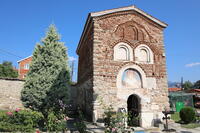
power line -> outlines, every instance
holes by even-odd
[[[5,51],[7,50],[0,49],[0,52],[2,52],[16,57],[21,58],[22,58],[22,57],[15,54],[11,52]]]

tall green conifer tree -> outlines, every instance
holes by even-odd
[[[46,113],[50,111],[57,111],[60,109],[59,104],[59,100],[61,100],[65,103],[67,102],[68,98],[68,84],[70,80],[68,65],[68,58],[66,52],[66,48],[63,43],[58,40],[60,40],[60,36],[57,32],[56,28],[54,25],[50,25],[49,29],[48,30],[44,39],[42,39],[42,44],[44,45],[38,44],[37,44],[33,54],[32,62],[30,66],[30,69],[27,75],[24,87],[21,93],[21,99],[25,107],[31,108],[33,110],[42,111],[40,112]]]

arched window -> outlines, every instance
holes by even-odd
[[[137,63],[144,63],[153,64],[153,53],[150,48],[146,45],[142,44],[143,45],[138,45],[140,46],[136,47],[135,52],[135,59]]]
[[[131,48],[128,44],[124,43],[121,43],[117,44],[114,48],[114,60],[123,61],[128,61],[133,59],[133,53]]]
[[[122,80],[122,86],[126,88],[142,88],[142,82],[140,74],[138,73],[139,72],[133,69],[128,69],[124,71],[122,77],[121,82]]]
[[[149,55],[147,54],[149,54],[147,50],[145,49],[140,49],[140,53],[139,60],[142,62],[147,62],[147,64],[150,60],[149,59]]]
[[[117,53],[117,59],[122,60],[129,60],[129,51],[127,47],[125,46],[120,46]]]

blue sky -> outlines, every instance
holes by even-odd
[[[170,25],[165,30],[165,39],[164,41],[166,50],[167,64],[168,80],[173,81],[179,81],[183,75],[184,80],[188,80],[195,81],[200,79],[200,4],[200,0],[71,0],[73,1],[65,0],[1,0],[0,3],[0,63],[5,60],[12,61],[15,66],[17,66],[17,60],[31,55],[37,42],[39,42],[44,35],[48,26],[53,22],[57,27],[59,32],[62,36],[62,40],[68,48],[68,55],[77,59],[77,56],[75,52],[77,46],[86,20],[88,13],[98,11],[115,8],[131,5],[135,5],[139,8],[162,21],[163,21]],[[12,53],[13,55],[6,53],[5,51]]]

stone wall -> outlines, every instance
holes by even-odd
[[[23,108],[23,106],[20,99],[20,94],[22,87],[23,89],[24,81],[14,80],[10,80],[0,79],[0,109],[5,110],[15,110],[17,108]]]
[[[88,80],[92,78],[93,74],[93,46],[92,48],[93,42],[93,25],[91,25],[87,31],[87,34],[86,32],[83,40],[82,39],[82,44],[78,51],[77,52],[79,56],[78,67],[78,84],[81,84]]]
[[[77,84],[72,88],[75,88],[77,90],[76,94],[76,104],[84,113],[87,116],[88,120],[92,120],[93,105],[93,25],[90,25],[89,29],[86,32],[84,38],[83,36],[82,44],[78,51],[77,52],[79,56],[78,67],[78,80]]]
[[[93,85],[91,78],[90,80],[83,82],[85,83],[79,84],[75,87],[77,87],[77,98],[76,96],[77,105],[83,112],[88,120],[91,121],[92,121],[93,107],[93,87],[92,89]]]

